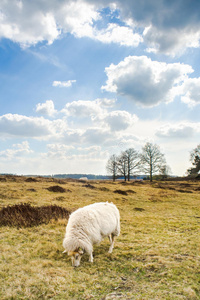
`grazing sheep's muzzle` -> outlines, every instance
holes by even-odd
[[[84,253],[82,249],[79,248],[77,251],[73,252],[69,251],[71,252],[68,252],[68,255],[71,256],[72,264],[73,267],[78,267],[80,264],[81,259],[83,254]]]
[[[80,254],[76,254],[72,256],[71,255],[72,265],[73,267],[77,267],[80,266],[81,256]]]

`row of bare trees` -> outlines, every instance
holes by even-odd
[[[166,161],[163,153],[162,154],[158,145],[147,142],[142,149],[141,154],[133,148],[130,148],[124,151],[118,156],[114,154],[110,156],[109,160],[108,160],[106,168],[108,173],[112,175],[113,181],[115,181],[118,177],[123,176],[125,181],[130,180],[131,176],[141,173],[148,174],[151,182],[154,174],[161,174],[166,177],[169,171],[169,167],[166,165]]]

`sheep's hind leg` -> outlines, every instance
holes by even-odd
[[[110,247],[108,253],[112,253],[114,245],[114,235],[112,234],[108,236],[110,243]]]

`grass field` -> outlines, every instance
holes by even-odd
[[[122,182],[91,181],[87,182],[39,178],[9,177],[0,177],[0,209],[22,203],[28,203],[32,206],[39,207],[55,205],[71,211],[94,202],[111,201],[119,208],[121,216],[121,234],[116,240],[115,247],[112,254],[108,254],[109,242],[107,238],[99,245],[94,246],[94,264],[89,263],[87,255],[83,256],[80,268],[72,268],[70,258],[63,252],[62,243],[67,222],[66,218],[54,218],[35,227],[33,218],[30,227],[5,225],[0,227],[0,256],[0,299],[100,299],[104,300],[119,299],[200,299],[200,240],[199,236],[200,222],[200,182],[155,182],[151,184],[147,182],[131,182],[126,184]]]

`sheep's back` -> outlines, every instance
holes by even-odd
[[[106,236],[112,233],[116,235],[120,234],[119,233],[119,212],[115,205],[108,203],[96,203],[84,207],[79,209],[71,214],[69,221],[67,226],[66,233],[78,236],[80,238],[85,239],[89,239],[93,243],[99,243],[105,235]]]

